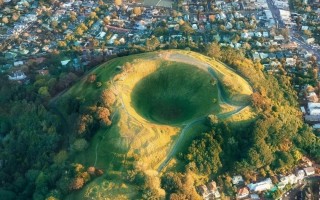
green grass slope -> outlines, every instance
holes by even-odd
[[[88,83],[86,76],[62,95],[56,99],[57,108],[66,121],[69,128],[75,126],[76,113],[68,112],[74,105],[69,102],[70,98],[78,100],[82,106],[90,106],[97,103],[103,90],[112,89],[116,95],[117,101],[111,109],[113,120],[112,126],[98,128],[90,140],[88,148],[83,151],[72,154],[69,158],[70,162],[80,163],[87,167],[91,165],[101,169],[106,173],[101,177],[97,178],[87,184],[80,190],[71,194],[68,199],[134,199],[137,194],[137,187],[128,183],[123,178],[128,169],[137,168],[147,171],[158,169],[159,165],[165,160],[170,151],[173,144],[179,137],[184,127],[189,126],[184,135],[193,139],[193,130],[197,130],[191,123],[200,127],[201,119],[210,114],[223,114],[228,117],[228,112],[236,114],[240,109],[239,105],[246,105],[252,91],[250,85],[234,72],[214,60],[193,52],[172,50],[141,54],[113,59],[98,67],[89,73],[97,75],[95,83]],[[176,147],[177,151],[181,148],[188,139],[184,138]],[[250,113],[239,118],[233,118],[234,121],[246,118]],[[234,80],[227,83],[226,78]],[[215,70],[214,74],[210,73],[210,69]],[[129,64],[131,68],[125,68]],[[118,66],[123,67],[120,71]]]
[[[170,124],[176,124],[187,120],[196,117],[204,116],[210,112],[217,102],[217,94],[218,96],[215,80],[210,75],[202,70],[188,64],[173,62],[162,62],[158,70],[138,82],[131,93],[132,104],[139,113],[149,120],[157,123]]]

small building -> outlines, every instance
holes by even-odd
[[[248,188],[247,187],[243,187],[239,189],[238,188],[237,195],[237,199],[240,199],[248,197],[250,193]]]
[[[237,176],[233,176],[232,179],[232,183],[233,185],[237,185],[243,183],[244,181],[242,176],[240,175],[235,175]]]
[[[24,64],[23,61],[15,61],[14,64],[15,67],[20,66]]]
[[[309,102],[308,105],[309,114],[312,115],[320,115],[320,103],[315,103]]]
[[[316,123],[318,124],[315,124],[311,127],[314,129],[320,129],[320,123]]]
[[[320,115],[305,115],[305,121],[310,122],[320,122]]]
[[[303,169],[307,177],[308,176],[316,174],[315,173],[315,168],[313,167],[308,167]]]
[[[299,179],[295,176],[297,175],[291,174],[287,176],[282,176],[280,177],[280,181],[278,185],[278,188],[282,189],[288,184],[295,184],[297,183]]]
[[[311,37],[313,38],[309,38],[304,41],[308,44],[313,44],[315,42],[315,38]]]
[[[260,198],[258,194],[251,194],[250,197],[251,200],[260,200]]]
[[[256,192],[260,192],[268,190],[272,188],[273,186],[272,182],[270,178],[267,178],[266,180],[256,183],[251,183],[247,185],[250,190],[251,191]]]
[[[304,106],[301,106],[300,108],[302,113],[305,114],[306,114],[306,111]]]
[[[208,189],[206,185],[201,185],[198,187],[198,191],[200,195],[204,198],[206,198],[209,194],[209,193]]]
[[[13,73],[13,76],[8,75],[9,80],[19,81],[20,80],[24,80],[27,76],[23,73],[25,72],[19,71],[17,71]]]
[[[66,66],[70,61],[70,59],[66,59],[61,61],[61,65]]]
[[[299,180],[303,180],[305,175],[305,174],[304,170],[298,170],[296,173],[296,178]]]

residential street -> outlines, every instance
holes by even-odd
[[[320,60],[320,46],[314,47],[311,45],[304,42],[301,37],[301,32],[294,30],[294,28],[292,27],[290,28],[289,29],[289,34],[291,41],[295,42],[298,44],[298,48],[304,49],[313,54],[316,56],[318,61]],[[285,24],[282,21],[280,15],[279,9],[275,6],[273,5],[272,0],[267,0],[268,6],[276,22],[278,22],[279,28],[285,28]]]
[[[292,200],[294,199],[299,200],[303,200],[304,198],[304,196],[302,194],[302,190],[303,188],[306,184],[306,182],[299,184],[295,187],[287,192],[283,195],[282,200]],[[320,190],[319,185],[320,181],[320,177],[319,175],[315,175],[307,178],[310,182],[311,181],[317,185],[317,189],[314,193],[315,197],[314,195],[313,199],[320,199]]]

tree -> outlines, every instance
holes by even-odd
[[[77,177],[73,179],[69,187],[70,187],[71,190],[78,190],[82,188],[84,184],[84,179],[81,177]]]
[[[14,13],[12,16],[12,20],[17,21],[19,19],[20,15],[18,13]]]
[[[68,154],[66,150],[60,150],[62,151],[58,151],[60,152],[54,156],[54,160],[55,164],[59,164],[58,165],[63,163],[68,157]]]
[[[206,50],[206,54],[211,57],[213,57],[217,59],[220,59],[221,57],[221,52],[220,47],[218,43],[209,43],[211,44],[207,45]]]
[[[195,32],[194,29],[193,30],[191,26],[188,22],[184,22],[180,27],[181,31],[187,35],[191,34]]]
[[[61,47],[66,47],[67,45],[68,44],[64,41],[58,41],[58,46]]]
[[[110,116],[110,112],[108,108],[102,107],[98,107],[97,110],[97,116],[100,121],[101,119],[101,121],[103,125],[107,125],[107,126],[111,125],[112,122],[111,121],[109,118]]]
[[[96,80],[96,74],[90,74],[87,79],[87,82],[90,83],[94,83]]]
[[[117,6],[123,5],[122,4],[122,0],[114,0],[114,4]]]
[[[8,24],[9,23],[9,19],[7,17],[3,17],[2,20],[3,23]]]
[[[98,18],[96,12],[91,12],[89,17],[91,18],[89,19],[97,19]]]
[[[48,91],[48,87],[44,86],[42,87],[40,87],[38,91],[38,94],[42,96],[43,97],[48,98],[46,97],[50,97],[50,95]]]
[[[73,147],[74,150],[80,152],[84,150],[88,147],[88,143],[85,139],[81,138],[81,139],[74,140],[76,141],[74,142],[72,147]]]
[[[77,13],[73,11],[71,11],[70,14],[70,19],[72,22],[76,21],[77,17]]]
[[[115,95],[111,89],[107,89],[103,91],[100,98],[101,98],[101,100],[104,106],[109,107],[110,107],[114,104],[116,100],[116,96]]]
[[[140,16],[142,13],[141,7],[134,7],[133,10],[133,14],[137,15],[135,16]]]
[[[312,32],[309,30],[305,30],[303,31],[304,35],[306,35],[308,37],[312,37]]]
[[[160,42],[157,37],[153,36],[151,38],[146,40],[146,48],[149,50],[154,50],[158,47],[160,46]]]
[[[53,21],[52,20],[51,25],[53,28],[57,28],[58,24],[58,21]]]
[[[86,133],[90,131],[91,124],[93,123],[93,119],[92,116],[88,115],[81,115],[78,122],[78,129],[77,131],[79,136],[83,136]]]
[[[79,27],[78,27],[75,32],[76,35],[81,36],[82,36],[84,32],[83,29],[82,29]]]

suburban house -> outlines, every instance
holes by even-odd
[[[251,194],[250,197],[251,200],[260,200],[260,198],[258,194]]]
[[[233,185],[237,185],[243,183],[244,181],[242,176],[240,175],[235,175],[237,176],[233,176],[232,179],[232,183]]]
[[[296,174],[296,178],[299,180],[305,179],[304,178],[305,174],[304,170],[298,170]]]
[[[308,102],[308,106],[309,114],[312,115],[320,115],[320,103],[316,103]]]
[[[268,178],[263,181],[255,183],[251,183],[247,185],[250,190],[251,191],[255,192],[259,192],[271,189],[273,186],[272,182],[270,178]]]
[[[316,174],[315,173],[315,168],[313,167],[308,167],[303,169],[307,177],[308,176]]]
[[[243,187],[239,189],[238,188],[237,195],[237,199],[240,199],[248,197],[250,193],[248,188],[247,187]]]
[[[296,184],[298,182],[298,178],[293,174],[291,174],[287,176],[282,176],[280,177],[280,181],[278,185],[278,188],[282,189],[288,184]]]
[[[198,187],[198,191],[201,196],[205,199],[207,200],[212,199],[220,199],[221,196],[219,192],[215,181],[212,181],[210,182],[206,185],[202,185]]]
[[[25,79],[27,76],[23,73],[25,72],[19,71],[17,71],[13,73],[13,76],[8,75],[9,80],[15,80],[16,81]]]
[[[15,67],[20,66],[24,64],[23,61],[15,61],[14,64]]]
[[[70,61],[70,59],[66,59],[61,61],[61,65],[66,66]]]

